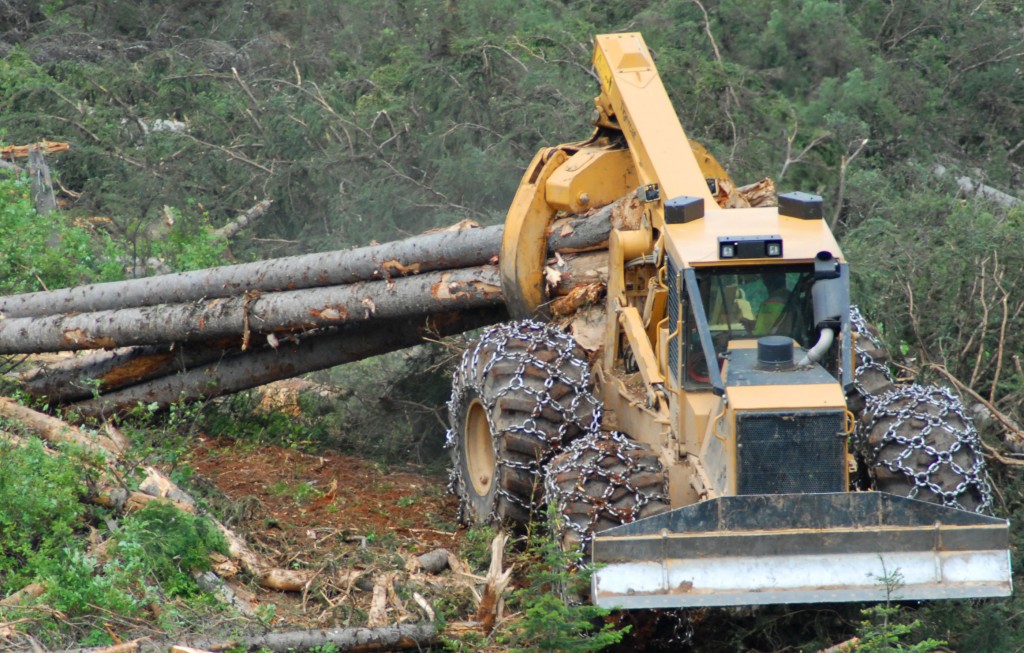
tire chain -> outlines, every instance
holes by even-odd
[[[471,348],[465,351],[453,377],[451,397],[447,405],[451,423],[468,392],[473,391],[483,402],[491,432],[495,432],[492,415],[499,399],[513,391],[520,391],[533,398],[536,403],[531,415],[504,430],[525,434],[547,444],[554,454],[561,450],[568,431],[575,425],[583,434],[599,430],[604,406],[592,392],[589,365],[576,354],[577,343],[572,337],[545,323],[529,320],[521,320],[497,325],[486,330]],[[510,382],[491,397],[484,391],[485,382],[496,363],[514,361],[517,367]],[[533,474],[541,474],[546,459],[526,463],[504,459],[500,456],[495,442],[495,454],[499,465],[529,470]],[[555,410],[561,418],[556,432],[549,433],[539,428],[536,419],[546,407]],[[448,491],[460,497],[466,482],[460,475],[461,466],[456,459],[449,476]],[[567,407],[548,394],[558,381],[573,388],[573,398]],[[533,514],[537,513],[537,507],[499,486],[496,490],[501,497]],[[534,388],[525,382],[525,371],[529,366],[543,371],[547,377],[542,390]],[[446,434],[445,448],[458,455],[457,434],[453,424]],[[543,361],[534,354],[538,351],[554,351],[557,355],[550,361]],[[459,519],[463,520],[465,508],[460,500]],[[482,358],[489,355],[483,369],[478,369]],[[492,512],[490,519],[495,520],[498,516]],[[521,346],[509,346],[514,342]]]
[[[667,509],[668,499],[667,489],[663,484],[660,493],[648,494],[631,482],[634,476],[647,472],[663,474],[662,468],[642,463],[635,454],[642,453],[650,455],[651,451],[618,432],[597,431],[589,433],[571,443],[549,466],[545,476],[545,497],[548,504],[553,505],[560,516],[567,516],[571,505],[587,505],[588,523],[582,524],[566,518],[561,519],[563,527],[574,531],[579,542],[580,561],[584,559],[599,520],[604,516],[623,524],[635,521],[646,506],[654,502],[664,502]],[[627,508],[613,506],[612,495],[624,488],[633,498]],[[557,478],[561,474],[573,474],[577,480],[570,491],[559,486]],[[586,484],[595,479],[606,485],[599,497],[587,492]],[[606,462],[610,456],[616,458],[626,471],[622,472]]]
[[[867,462],[872,468],[882,466],[911,480],[914,485],[906,496],[927,500],[929,492],[941,500],[942,505],[983,514],[991,513],[992,489],[988,479],[979,437],[961,402],[946,388],[910,384],[896,386],[891,390],[871,400],[867,418],[859,426],[859,440],[864,443]],[[937,476],[948,470],[961,480],[953,487],[936,481]],[[924,469],[911,463],[923,453],[931,460]],[[894,445],[903,449],[895,456],[883,455],[883,450]],[[961,499],[973,495],[977,501],[977,506],[963,505]],[[957,454],[965,453],[969,463],[966,467],[956,460]],[[934,436],[935,444],[928,444],[929,436]],[[886,429],[882,432],[876,432],[880,424]]]
[[[891,384],[895,384],[895,380],[892,376],[889,367],[884,363],[874,359],[869,348],[863,345],[864,338],[872,345],[874,350],[885,350],[884,345],[877,337],[856,305],[850,305],[850,319],[852,330],[859,337],[854,339],[854,352],[857,358],[857,364],[854,370],[853,380],[855,390],[859,393],[869,402],[872,394],[864,385],[863,381],[867,375],[873,372],[882,376]]]
[[[850,318],[852,329],[859,336],[853,345],[858,364],[854,374],[854,388],[864,400],[865,405],[854,436],[854,445],[864,458],[874,479],[876,467],[883,466],[891,472],[901,474],[914,483],[907,497],[918,498],[923,490],[940,499],[942,505],[967,510],[972,509],[962,504],[960,498],[972,490],[979,502],[973,512],[985,514],[992,512],[992,489],[988,479],[978,433],[960,400],[945,388],[915,384],[897,385],[887,365],[874,359],[868,347],[861,344],[865,339],[877,350],[885,349],[856,305],[851,305]],[[881,392],[869,392],[862,380],[871,373],[883,375],[890,385]],[[947,468],[962,480],[952,489],[946,489],[933,478]],[[929,435],[944,432],[952,437],[948,446],[935,446],[927,443]],[[932,459],[923,471],[907,463],[922,452]],[[954,461],[954,456],[962,451],[967,454],[972,463],[966,468]],[[902,447],[898,454],[881,459],[883,450],[894,445]],[[891,420],[880,435],[874,431],[887,420]]]

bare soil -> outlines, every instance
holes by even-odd
[[[273,605],[277,620],[295,626],[362,626],[375,583],[385,573],[395,574],[403,582],[417,582],[405,571],[410,558],[442,547],[458,555],[465,539],[465,531],[456,527],[456,500],[446,492],[446,478],[442,475],[410,470],[395,471],[364,459],[338,454],[313,455],[287,448],[223,439],[200,439],[188,454],[188,463],[195,471],[195,484],[207,488],[213,505],[229,507],[223,515],[229,526],[280,567],[312,569],[320,572],[316,586],[302,596],[249,587],[255,606]],[[394,620],[422,619],[414,603],[393,603]],[[431,586],[418,588],[430,600]],[[359,582],[352,582],[353,572],[362,572]]]

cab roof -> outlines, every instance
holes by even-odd
[[[780,215],[776,207],[708,210],[704,217],[682,224],[666,224],[664,230],[666,253],[675,261],[685,267],[702,267],[710,265],[753,265],[812,262],[819,252],[828,251],[841,262],[846,262],[835,238],[824,219],[802,219]],[[723,238],[751,237],[763,237],[782,238],[783,252],[781,258],[745,258],[725,259],[719,258],[719,240]]]

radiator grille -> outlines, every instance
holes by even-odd
[[[840,411],[793,411],[789,412],[754,412],[737,414],[737,463],[738,467],[737,494],[770,494],[836,492],[846,491],[846,438],[843,432],[844,413]]]
[[[668,261],[667,282],[669,287],[668,300],[668,323],[670,333],[676,330],[680,315],[680,294],[679,271],[670,257]],[[671,377],[678,385],[680,382],[679,374],[680,364],[679,344],[681,339],[678,334],[669,340],[668,347],[668,369]]]

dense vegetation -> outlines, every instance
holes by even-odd
[[[50,157],[64,210],[45,218],[34,214],[23,178],[0,178],[0,291],[7,293],[116,278],[135,260],[162,259],[173,269],[202,267],[229,257],[246,260],[383,241],[466,218],[499,223],[525,166],[538,147],[586,137],[595,85],[589,62],[593,33],[628,30],[643,31],[688,134],[708,146],[741,184],[771,175],[780,189],[818,192],[854,270],[855,298],[882,327],[889,346],[907,357],[905,374],[944,383],[938,364],[1019,423],[1024,422],[1024,288],[1017,279],[1024,266],[1024,210],[965,192],[958,177],[1013,193],[1024,180],[1024,7],[1018,1],[782,0],[754,3],[733,0],[622,0],[459,0],[166,2],[0,0],[0,142],[17,145],[44,139],[71,142],[71,151]],[[415,356],[347,374],[394,379],[378,394],[359,384],[332,418],[340,432],[353,425],[377,455],[424,455],[424,432],[437,442],[440,431],[429,409],[444,399],[437,383],[409,382],[408,368],[429,366]],[[919,612],[926,634],[949,640],[957,650],[1012,650],[1024,644],[1020,599],[999,602],[938,605]],[[1000,514],[1024,522],[1024,486],[1010,469],[994,463]],[[275,201],[269,215],[228,246],[211,232],[264,197]],[[754,624],[735,632],[737,645],[747,634],[783,645],[775,625]],[[11,552],[0,547],[0,586],[13,571]],[[41,473],[64,479],[62,467],[39,463]],[[32,556],[22,551],[17,574],[27,574]],[[419,408],[386,422],[401,404]],[[989,423],[986,435],[996,444],[1001,427]],[[73,526],[51,523],[55,533]]]

